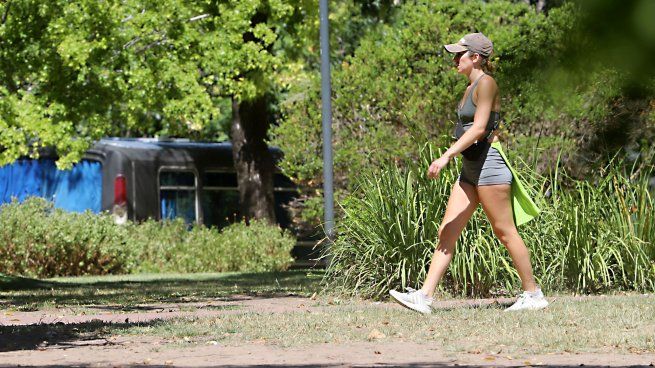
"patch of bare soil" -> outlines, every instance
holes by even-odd
[[[66,366],[89,366],[126,367],[149,366],[202,367],[235,366],[246,367],[278,366],[291,367],[310,367],[315,366],[336,367],[369,366],[456,367],[501,366],[515,367],[532,366],[562,367],[653,366],[655,355],[581,354],[547,355],[526,357],[518,359],[490,354],[450,354],[435,346],[412,343],[371,342],[348,344],[321,344],[295,348],[283,348],[263,343],[250,343],[239,346],[208,345],[181,349],[162,348],[164,343],[156,339],[119,338],[113,341],[85,341],[70,345],[56,345],[30,351],[17,351],[0,354],[0,367],[9,366],[51,367]]]
[[[170,341],[154,336],[130,336],[104,337],[96,332],[108,323],[127,326],[162,319],[189,316],[210,316],[251,311],[279,313],[322,309],[315,300],[293,296],[266,298],[242,296],[202,303],[144,305],[135,307],[126,311],[117,306],[100,306],[85,310],[85,314],[79,315],[69,308],[36,312],[0,312],[0,367],[28,366],[33,367],[127,367],[155,366],[200,367],[233,366],[245,367],[282,366],[300,367],[323,366],[331,367],[372,366],[450,367],[459,366],[545,366],[554,367],[655,366],[655,354],[566,354],[533,356],[517,358],[491,353],[451,353],[439,346],[409,342],[393,342],[377,341],[343,344],[318,344],[294,348],[285,348],[263,342],[249,342],[236,346],[210,342],[205,345],[171,346]],[[509,303],[510,299],[486,299],[463,301],[440,301],[436,308],[451,308]],[[402,308],[394,303],[372,303],[382,308]],[[21,333],[11,333],[18,327]]]

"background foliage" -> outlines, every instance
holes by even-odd
[[[269,91],[275,83],[275,71],[283,61],[283,54],[273,52],[278,27],[292,15],[295,1],[182,1],[178,0],[150,1],[141,0],[65,1],[12,0],[0,3],[0,12],[3,16],[0,31],[0,125],[3,133],[0,143],[0,163],[10,162],[21,156],[37,156],[39,147],[54,146],[60,155],[59,166],[67,166],[78,160],[91,141],[107,135],[142,136],[160,135],[199,138],[220,138],[227,118],[232,114],[229,99],[248,100]]]
[[[61,158],[57,164],[65,168],[78,160],[91,141],[107,135],[128,136],[164,136],[227,140],[232,110],[230,99],[250,100],[266,94],[280,95],[318,65],[318,6],[315,1],[303,0],[198,0],[192,1],[170,0],[156,1],[146,0],[68,1],[12,0],[0,3],[0,130],[0,164],[9,163],[21,156],[37,156],[40,148],[47,146],[55,147]],[[370,26],[389,17],[394,1],[368,1],[344,0],[333,4],[331,11],[333,58],[338,59],[351,54],[361,34]]]
[[[593,51],[592,46],[600,48],[602,37],[579,24],[605,29],[603,22],[615,23],[610,12],[597,10],[593,2],[566,2],[541,14],[524,2],[501,1],[473,1],[405,2],[395,13],[390,22],[370,27],[353,54],[334,66],[333,87],[335,170],[337,193],[342,200],[353,190],[353,181],[361,172],[378,170],[391,158],[401,165],[417,158],[414,141],[445,145],[450,143],[455,119],[454,109],[467,81],[453,71],[451,56],[441,47],[470,32],[482,31],[494,41],[495,52],[491,59],[497,67],[495,75],[501,89],[503,125],[500,138],[541,173],[546,173],[558,164],[567,168],[570,175],[579,180],[598,170],[620,148],[633,155],[652,148],[655,84],[651,74],[645,73],[637,96],[629,95],[631,75],[622,64],[606,62],[601,52]],[[298,84],[297,94],[283,103],[284,118],[273,131],[272,143],[281,147],[286,154],[281,166],[285,173],[311,188],[300,207],[318,227],[321,213],[321,183],[322,168],[319,79],[310,77],[308,84]],[[638,14],[645,5],[640,0],[620,4],[623,13]],[[626,37],[636,32],[630,19],[622,22]],[[631,47],[650,36],[642,32],[627,43]],[[589,7],[596,9],[593,20],[587,16]],[[574,45],[590,52],[572,51]],[[645,52],[634,50],[639,60]]]
[[[220,231],[200,225],[189,228],[182,220],[162,222],[150,220],[139,224],[133,223],[123,226],[114,224],[113,217],[107,214],[98,215],[90,213],[69,213],[53,208],[52,203],[33,196],[22,203],[14,202],[0,206],[0,273],[37,277],[93,275],[150,272],[175,272],[272,271],[285,270],[292,261],[290,252],[295,243],[295,237],[277,227],[253,219],[248,226],[242,223],[236,223]]]

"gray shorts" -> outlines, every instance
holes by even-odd
[[[475,160],[471,160],[467,159],[462,156],[462,169],[458,179],[475,186],[506,184],[511,184],[513,179],[512,174],[504,160],[500,154],[494,147],[488,146],[488,151],[480,155],[479,159]]]

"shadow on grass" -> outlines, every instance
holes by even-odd
[[[514,299],[502,298],[500,299],[489,299],[484,302],[471,301],[467,300],[457,301],[453,303],[450,303],[443,305],[438,302],[434,303],[432,307],[434,310],[447,311],[453,311],[466,308],[469,309],[478,309],[482,310],[491,309],[496,309],[503,310],[514,304],[517,301]]]
[[[0,291],[17,290],[21,290],[38,289],[47,288],[53,283],[34,279],[17,276],[11,276],[0,274]]]
[[[77,347],[92,346],[102,346],[121,345],[111,342],[108,338],[114,330],[138,326],[153,326],[163,322],[160,319],[143,323],[107,323],[96,320],[87,322],[66,324],[61,323],[12,326],[0,326],[0,353],[23,350],[68,349]]]
[[[0,276],[0,308],[8,308],[26,311],[38,310],[46,306],[64,307],[71,306],[118,306],[127,310],[139,308],[138,304],[184,303],[193,303],[211,300],[220,300],[227,301],[242,300],[244,295],[249,297],[262,298],[301,295],[309,295],[318,289],[322,273],[314,271],[300,270],[282,272],[250,273],[167,275],[134,275],[119,277],[115,276],[58,280],[38,280],[19,277]]]

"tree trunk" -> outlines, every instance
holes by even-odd
[[[240,102],[233,98],[232,103],[233,116],[231,130],[232,151],[237,178],[240,200],[240,214],[248,221],[253,218],[265,220],[272,224],[276,222],[274,207],[273,180],[274,172],[274,163],[265,140],[269,124],[269,115],[267,109],[267,97],[261,97],[254,101],[246,102]]]

